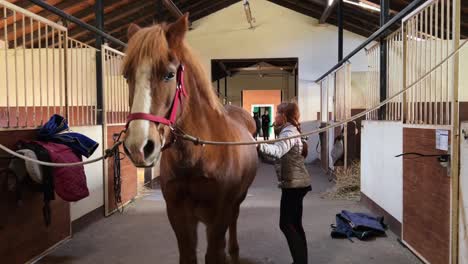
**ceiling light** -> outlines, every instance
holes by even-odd
[[[334,0],[328,0],[328,6],[331,6],[333,4]]]
[[[244,9],[248,23],[250,24],[250,28],[254,28],[255,18],[253,18],[249,2],[248,0],[244,0],[243,7],[244,5]]]
[[[347,0],[343,0],[343,2],[354,5],[359,6],[359,7],[375,11],[380,12],[380,8],[370,4],[363,2],[359,1]]]

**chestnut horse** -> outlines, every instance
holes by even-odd
[[[179,139],[172,130],[185,132],[204,139],[220,141],[244,141],[253,140],[252,134],[256,131],[253,118],[241,108],[232,106],[225,107],[221,105],[201,64],[194,56],[185,41],[185,35],[188,29],[188,18],[187,14],[174,23],[168,25],[162,24],[144,28],[132,24],[128,30],[129,41],[122,72],[127,78],[129,89],[131,113],[128,120],[124,146],[129,157],[138,168],[152,166],[160,157],[161,187],[167,206],[168,217],[177,239],[181,264],[197,263],[197,226],[200,221],[206,225],[208,246],[205,258],[207,264],[225,264],[226,233],[229,228],[229,252],[235,263],[238,258],[239,250],[236,231],[240,205],[245,197],[257,171],[257,153],[254,145],[248,146],[203,146]]]

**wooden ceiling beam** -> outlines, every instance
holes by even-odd
[[[197,20],[220,10],[238,2],[240,1],[238,0],[219,0],[214,3],[210,4],[205,8],[201,8],[191,13],[190,16],[192,20],[193,21]]]
[[[17,16],[17,22],[15,23],[16,27],[16,33],[12,29],[8,34],[8,40],[11,41],[16,38],[21,40],[23,33],[29,35],[33,29],[37,29],[36,30],[40,27],[35,27],[31,28],[29,21],[26,21],[24,29],[22,26],[22,16]],[[65,1],[58,4],[57,8],[63,9],[66,12],[71,13],[76,10],[80,10],[86,8],[90,2],[94,2],[94,0],[84,2],[71,2]],[[57,22],[60,18],[56,15],[45,10],[40,12],[39,11],[39,15],[51,21]],[[41,23],[40,29],[45,29],[46,25]],[[13,25],[9,26],[13,28]]]
[[[133,15],[138,14],[142,11],[145,11],[145,16],[149,11],[152,15],[155,11],[153,10],[154,5],[153,1],[146,1],[142,3],[137,2],[130,5],[126,6],[124,11],[117,9],[112,11],[108,13],[106,18],[104,21],[104,28],[107,30],[111,29],[110,25],[115,22],[125,20],[129,16]],[[75,29],[70,30],[68,35],[73,38],[77,38],[83,35],[87,34],[87,32],[78,27],[73,28]],[[95,24],[95,20],[93,16],[93,19],[88,23]]]
[[[165,7],[171,14],[175,19],[180,18],[183,14],[182,12],[172,0],[162,0],[162,2]]]
[[[75,6],[75,10],[71,10],[66,8],[64,11],[68,11],[72,15],[78,18],[87,24],[92,18],[94,22],[94,6],[90,6],[87,8],[83,8],[75,13],[70,12],[73,11],[77,11]],[[117,11],[125,5],[132,2],[134,3],[136,1],[128,0],[123,0],[115,2],[114,0],[104,0],[104,3],[109,5],[104,8],[105,14],[113,11]],[[79,28],[78,30],[84,32],[88,31],[81,29],[77,24],[71,24],[68,26],[68,30]],[[56,22],[61,18],[55,15],[46,16],[44,17],[50,20]],[[29,35],[31,32],[31,27],[28,25],[25,33]],[[32,32],[35,34],[39,27],[35,25],[32,29]],[[21,38],[22,31],[17,31],[17,32],[18,39],[22,39]],[[46,38],[42,35],[39,40],[35,39],[34,42],[39,41]],[[31,40],[26,41],[26,46],[31,45]],[[71,3],[68,1],[63,1],[69,4]],[[10,39],[11,41],[14,37],[12,35]],[[41,29],[46,26],[42,25]],[[62,6],[56,6],[59,8]],[[95,2],[94,0],[91,2]],[[90,3],[88,0],[88,4]],[[10,33],[13,34],[14,32]]]
[[[291,2],[284,0],[267,0],[269,1],[276,4],[281,6],[292,10],[307,16],[319,19],[321,15],[324,8],[323,7],[319,7],[312,9],[306,8],[302,6],[297,5]]]
[[[146,22],[147,22],[151,23],[153,19],[152,12],[154,12],[154,10],[148,10],[148,12],[144,14],[135,16],[127,17],[129,18],[121,22],[121,23],[110,26],[109,28],[113,28],[107,32],[107,33],[119,39],[125,43],[128,26],[131,24],[129,23],[134,23],[138,24],[142,26],[146,25],[141,23]],[[95,38],[94,34],[87,32],[89,33],[80,38],[81,41],[87,44],[92,44]]]
[[[41,16],[45,16],[43,15],[48,13],[44,10],[40,7],[35,5],[29,8],[25,8],[21,5],[17,5],[33,13],[37,14]],[[17,15],[16,21],[14,18],[12,14],[11,13],[8,15],[7,24],[8,26],[12,25],[14,22],[19,23],[21,22],[21,16]],[[50,0],[48,3],[50,2],[51,5],[56,5],[60,3],[62,1],[60,0]],[[28,0],[27,3],[30,3]],[[2,20],[2,24],[4,23]],[[68,2],[67,6],[69,4]],[[3,17],[3,12],[2,15]]]

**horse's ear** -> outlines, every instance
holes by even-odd
[[[137,24],[131,23],[129,27],[128,26],[127,35],[128,39],[129,39],[137,32],[141,29]]]
[[[189,23],[189,13],[186,13],[175,22],[169,25],[167,32],[167,39],[170,47],[175,47],[179,45],[183,40],[187,31],[188,31]]]

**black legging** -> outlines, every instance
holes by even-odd
[[[294,263],[295,264],[307,264],[307,243],[305,233],[302,224],[303,200],[304,196],[311,190],[311,186],[303,188],[286,188],[282,189],[281,203],[280,208],[280,223],[279,225],[287,240],[288,244]]]
[[[262,129],[264,140],[269,140],[269,127],[262,127]]]

